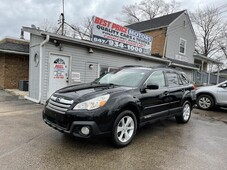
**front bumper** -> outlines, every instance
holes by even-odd
[[[98,127],[96,123],[93,121],[73,121],[69,129],[63,127],[59,125],[55,122],[50,121],[44,114],[43,118],[44,122],[51,127],[63,133],[70,134],[71,134],[76,137],[88,138],[92,136],[103,135],[103,134],[107,134],[109,132],[101,132]],[[81,133],[81,128],[85,126],[88,127],[89,127],[90,131],[89,135],[85,135]]]
[[[111,122],[108,115],[109,111],[105,109],[97,111],[97,113],[81,112],[68,111],[63,114],[49,109],[45,107],[44,111],[43,112],[43,119],[46,124],[55,129],[59,131],[64,133],[71,134],[76,137],[88,138],[94,136],[108,134],[111,132],[112,126],[112,120]],[[82,126],[83,127],[88,127],[90,131],[89,135],[84,135],[81,131]]]

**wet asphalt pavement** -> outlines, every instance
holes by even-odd
[[[226,122],[212,118],[203,111],[195,109],[189,123],[184,125],[177,124],[174,119],[170,119],[161,121],[145,126],[139,130],[133,142],[127,147],[120,149],[113,148],[110,142],[107,138],[101,138],[86,140],[79,139],[70,137],[59,132],[49,127],[42,121],[41,114],[43,106],[31,102],[26,100],[19,100],[15,97],[8,94],[0,90],[0,170],[23,169],[68,169],[106,169],[110,170],[127,169],[135,170],[152,169],[215,169],[222,170],[227,169],[227,126]],[[227,111],[225,110],[211,112],[216,113],[226,117]]]

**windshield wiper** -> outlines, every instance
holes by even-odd
[[[117,85],[112,83],[108,83],[109,85],[114,86],[119,86]]]
[[[94,82],[96,81],[92,82],[91,81],[91,85],[98,84],[100,84],[100,82]]]

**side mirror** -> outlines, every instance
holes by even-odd
[[[146,87],[146,89],[155,90],[155,89],[159,89],[159,86],[156,84],[148,84]]]
[[[225,84],[223,84],[220,86],[218,87],[225,88],[227,87],[227,86],[226,82]]]

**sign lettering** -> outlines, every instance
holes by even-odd
[[[151,54],[152,37],[147,35],[117,24],[98,17],[93,17],[92,37],[92,41],[98,43],[104,44],[112,47],[130,51],[132,52],[149,55]]]

